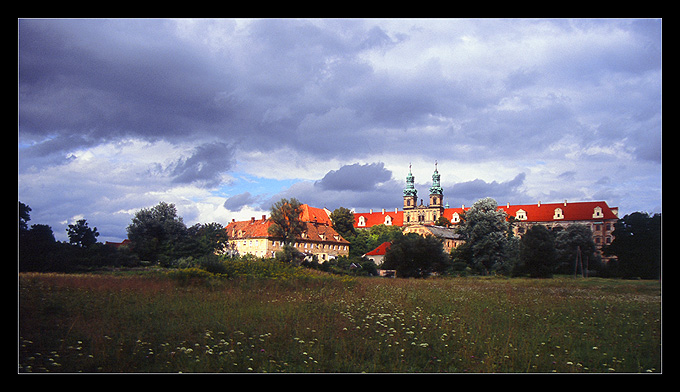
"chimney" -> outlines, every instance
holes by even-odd
[[[565,198],[564,203],[565,208],[567,205],[567,201]]]
[[[385,214],[385,210],[383,207],[382,212],[382,214]]]
[[[251,223],[254,223],[255,222],[255,218],[253,217],[251,217]]]
[[[462,209],[465,209],[465,205],[463,203],[462,205]]]
[[[510,207],[510,203],[508,201],[506,205],[507,207],[508,209]]]
[[[395,213],[398,213],[398,208],[395,208]]]
[[[266,215],[263,214],[262,217],[262,221],[266,221]]]
[[[235,218],[233,218],[232,221],[232,223],[235,223]]]
[[[371,215],[373,213],[373,209],[370,209],[369,212]]]
[[[541,205],[541,201],[539,200],[537,205],[538,205],[539,208]]]

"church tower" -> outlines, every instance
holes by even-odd
[[[430,195],[429,207],[434,208],[441,208],[443,201],[443,190],[440,183],[440,175],[437,169],[437,164],[435,161],[435,170],[432,176],[433,181],[432,185],[429,189]]]
[[[409,172],[406,178],[406,187],[403,191],[403,197],[404,203],[403,208],[404,210],[413,209],[417,207],[417,191],[414,184],[414,177],[411,172],[411,165],[409,165]]]

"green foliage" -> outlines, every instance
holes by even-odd
[[[143,209],[135,213],[131,223],[127,228],[128,238],[131,242],[133,251],[143,260],[166,263],[177,257],[176,250],[182,246],[187,233],[187,229],[181,217],[178,217],[174,204],[169,204],[161,201],[159,204],[149,209]]]
[[[556,254],[558,262],[558,267],[557,272],[564,274],[573,274],[578,251],[580,250],[584,268],[588,263],[589,267],[597,265],[599,261],[599,256],[596,252],[596,247],[592,237],[592,231],[587,226],[580,224],[572,224],[563,230],[557,231],[555,240]]]
[[[399,277],[412,277],[421,278],[429,276],[434,273],[443,273],[450,266],[449,257],[444,253],[442,244],[440,240],[432,236],[422,236],[415,233],[409,233],[394,240],[390,248],[386,253],[382,268],[396,270]]]
[[[96,227],[92,229],[88,226],[86,219],[81,219],[76,222],[76,224],[69,224],[67,231],[70,243],[77,246],[84,247],[88,247],[93,245],[97,242],[96,238],[100,235],[99,234]]]
[[[616,223],[614,234],[615,238],[611,244],[604,249],[605,254],[617,256],[618,261],[614,263],[619,270],[615,272],[620,276],[628,278],[637,277],[645,279],[659,279],[661,271],[661,214],[650,215],[639,211],[625,216]]]
[[[363,255],[373,250],[383,243],[395,240],[402,236],[402,228],[397,226],[387,226],[383,224],[375,225],[367,229],[360,229],[356,231],[354,237],[346,238],[350,243],[350,247],[349,256],[353,258],[359,258]]]
[[[523,236],[520,242],[520,262],[517,269],[531,277],[538,278],[545,278],[552,277],[557,264],[554,235],[543,225],[535,225],[528,230]]]
[[[348,209],[344,207],[340,207],[331,212],[330,218],[333,224],[333,228],[344,238],[348,240],[351,238],[355,237],[356,234],[354,226],[354,214]]]
[[[475,272],[485,275],[492,273],[507,274],[511,272],[516,261],[518,247],[515,238],[510,235],[509,225],[506,219],[506,214],[497,208],[498,206],[495,200],[490,197],[476,201],[466,213],[457,230],[466,241],[466,246],[454,255],[455,261],[468,263]]]
[[[299,250],[292,245],[288,244],[284,244],[284,245],[281,251],[276,252],[275,257],[276,260],[282,262],[291,262],[295,264],[299,264],[303,262],[304,256]]]

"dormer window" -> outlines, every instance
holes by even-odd
[[[524,209],[519,209],[516,213],[516,219],[519,220],[527,220],[527,216],[526,211],[522,210]]]
[[[450,222],[455,223],[459,223],[460,221],[460,217],[458,213],[457,212],[452,215],[452,221]]]
[[[385,218],[384,223],[387,226],[391,226],[392,224],[392,220],[391,216],[387,215]]]
[[[561,208],[555,208],[553,219],[563,219],[564,217],[563,212]]]
[[[600,207],[595,207],[594,210],[594,212],[592,216],[594,218],[599,218],[603,217],[602,210],[602,208]]]
[[[366,225],[366,224],[364,216],[360,216],[359,219],[358,226],[361,226],[362,227]]]

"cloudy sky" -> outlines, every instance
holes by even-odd
[[[32,208],[30,224],[50,224],[58,240],[67,240],[66,225],[83,218],[100,231],[99,241],[121,241],[135,212],[162,202],[174,203],[186,223],[227,222],[267,213],[273,201],[292,196],[313,206],[333,209],[342,206],[360,211],[401,208],[402,192],[411,163],[420,197],[426,200],[436,160],[446,201],[452,206],[469,205],[483,197],[494,197],[500,204],[600,200],[621,208],[621,215],[636,211],[661,212],[661,19],[569,19],[264,19],[260,20],[158,19],[37,20],[19,19],[18,28],[18,199]]]

